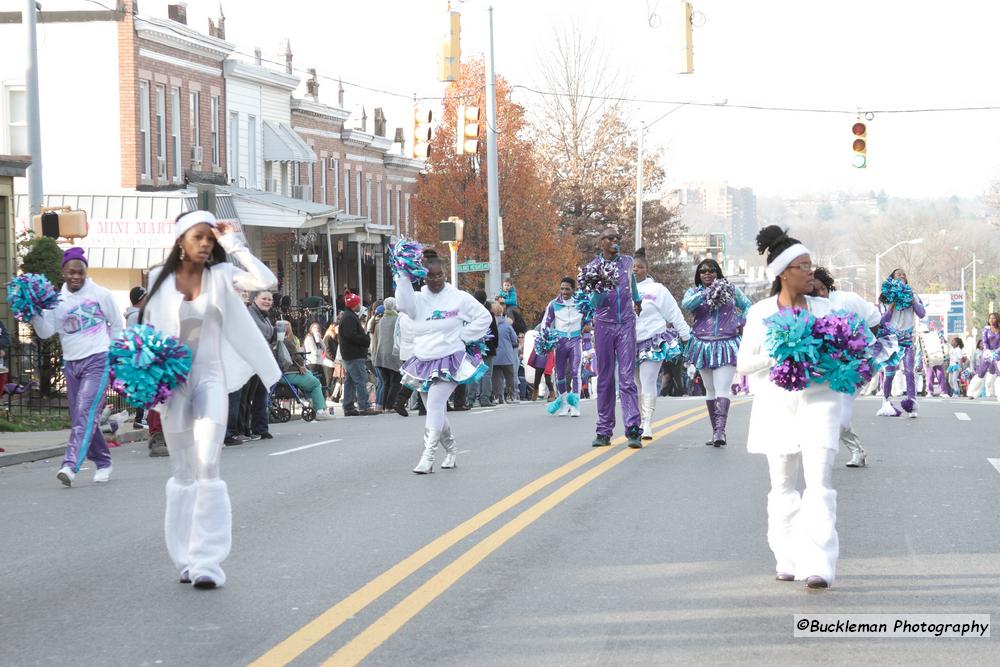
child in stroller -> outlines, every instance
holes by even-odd
[[[286,405],[295,400],[301,407],[303,421],[309,422],[316,419],[316,412],[310,401],[303,396],[286,378],[282,377],[272,390],[269,397],[268,414],[270,423],[287,423],[291,418],[293,411]]]

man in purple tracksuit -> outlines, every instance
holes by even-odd
[[[63,284],[59,306],[32,318],[32,325],[39,338],[46,339],[58,332],[65,362],[64,368],[72,427],[63,462],[56,477],[66,486],[71,486],[85,457],[96,465],[94,482],[108,482],[111,472],[111,455],[100,429],[99,423],[109,379],[108,351],[112,339],[121,332],[123,317],[110,292],[87,278],[88,263],[83,250],[77,246],[65,251],[62,261]]]
[[[620,396],[628,446],[637,449],[642,447],[638,403],[638,393],[634,377],[636,356],[635,324],[637,315],[641,310],[641,298],[632,269],[633,257],[620,255],[620,233],[609,227],[602,232],[600,239],[601,254],[587,266],[598,265],[602,260],[617,263],[619,274],[618,285],[616,290],[593,295],[592,300],[594,308],[595,354],[597,361],[597,398],[598,418],[593,446],[608,446],[615,424],[615,384],[614,375],[616,364],[618,368],[618,392]]]

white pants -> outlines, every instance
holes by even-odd
[[[657,379],[662,362],[658,361],[644,361],[639,364],[637,370],[638,380],[641,395],[657,397]]]
[[[841,403],[840,424],[841,428],[850,429],[853,416],[853,410],[856,394],[841,394]]]
[[[839,543],[836,528],[836,491],[831,487],[832,468],[836,452],[827,448],[809,447],[796,454],[771,454],[767,455],[771,487],[768,497],[768,541],[776,560],[776,572],[793,574],[798,581],[811,576],[820,576],[830,584],[834,582],[839,551]],[[797,488],[801,469],[806,489],[800,494]]]
[[[732,382],[736,371],[736,366],[722,366],[715,369],[704,368],[699,369],[703,382],[706,393],[705,400],[712,400],[718,398],[725,398],[730,395]]]

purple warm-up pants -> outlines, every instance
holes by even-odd
[[[903,369],[906,386],[906,394],[909,399],[914,399],[915,395],[915,350],[912,346],[905,349],[903,357]],[[883,394],[885,400],[889,400],[891,396],[893,378],[899,366],[890,366],[885,369],[885,376],[883,384]]]
[[[582,352],[582,346],[580,337],[560,337],[555,348],[555,363],[553,372],[556,377],[556,387],[559,394],[566,394],[567,390],[578,394],[580,390],[580,379]]]
[[[109,366],[107,353],[104,352],[77,360],[67,361],[64,368],[72,427],[62,465],[69,467],[77,473],[86,457],[95,463],[97,468],[106,468],[112,464],[109,448],[100,430],[100,419],[105,400],[104,395],[109,382]]]
[[[598,416],[596,434],[610,436],[613,432],[615,424],[615,400],[616,396],[614,375],[616,364],[618,368],[618,389],[621,399],[623,418],[626,429],[640,426],[640,416],[638,406],[638,391],[634,380],[637,342],[635,336],[635,319],[630,319],[618,324],[611,323],[595,322],[595,355],[597,359],[597,400]]]

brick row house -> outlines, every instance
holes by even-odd
[[[77,244],[87,248],[94,278],[109,287],[123,303],[131,286],[143,283],[147,269],[161,261],[173,243],[173,219],[182,211],[196,208],[207,190],[218,216],[238,224],[253,250],[279,275],[281,291],[295,302],[307,293],[331,296],[350,286],[369,298],[382,298],[390,284],[383,257],[391,238],[413,227],[408,210],[424,162],[403,157],[401,136],[385,137],[386,119],[377,110],[375,132],[367,132],[365,113],[353,114],[343,108],[343,91],[338,91],[338,105],[320,104],[315,76],[308,81],[309,99],[294,98],[303,80],[292,71],[290,53],[285,71],[274,71],[251,59],[244,61],[225,37],[225,17],[210,21],[207,36],[188,26],[185,5],[170,5],[167,19],[136,14],[134,0],[120,0],[114,10],[97,10],[81,1],[79,10],[38,13],[39,63],[45,204],[87,210],[91,232]],[[19,12],[0,12],[1,153],[24,153],[24,39]],[[13,199],[18,225],[27,227],[27,198],[22,193]],[[28,191],[23,178],[18,191]],[[87,51],[73,47],[87,42]]]

